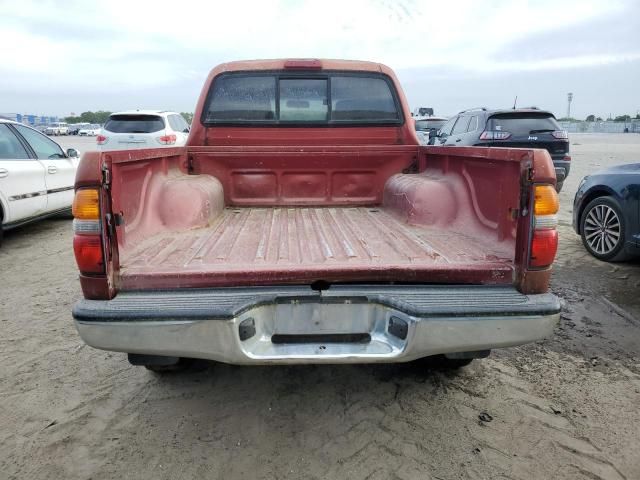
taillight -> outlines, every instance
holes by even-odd
[[[483,131],[478,139],[483,140],[505,140],[511,137],[511,133],[504,131]]]
[[[81,273],[86,274],[100,274],[105,273],[105,269],[101,231],[99,193],[98,189],[87,188],[77,190],[73,203],[72,210],[74,218],[73,225],[74,234],[73,243],[74,253],[78,267]]]
[[[534,206],[533,210],[534,216],[534,228],[531,243],[529,266],[535,268],[545,268],[552,264],[556,254],[558,245],[557,218],[557,213],[559,210],[559,202],[558,195],[555,189],[552,185],[534,185]]]
[[[158,142],[164,145],[171,145],[175,144],[177,140],[177,136],[174,134],[169,134],[171,135],[166,135],[158,137],[157,138]]]
[[[552,136],[557,139],[568,139],[568,135],[567,131],[563,130],[552,131],[551,134]]]
[[[96,136],[96,141],[98,145],[103,145],[107,143],[109,138],[101,134]]]
[[[563,158],[564,161],[571,161],[571,156],[569,155],[565,155]]]

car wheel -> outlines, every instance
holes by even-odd
[[[596,258],[605,261],[620,261],[627,258],[624,249],[626,225],[622,210],[618,202],[613,197],[600,197],[593,200],[587,205],[582,213],[580,227],[582,241],[588,252]]]
[[[556,186],[556,190],[558,193],[562,190],[564,181],[560,181],[562,182],[557,182]]]

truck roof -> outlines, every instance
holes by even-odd
[[[389,74],[393,73],[391,69],[385,65],[376,62],[336,59],[301,59],[290,58],[286,59],[248,60],[228,62],[219,65],[210,71],[217,74],[222,72],[252,70],[284,70],[288,69],[297,70],[301,69],[340,70],[365,71],[380,72]]]

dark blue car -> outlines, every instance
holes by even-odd
[[[594,257],[606,261],[620,261],[640,254],[640,163],[615,166],[595,173],[584,178],[580,184],[574,200],[573,217],[573,226],[575,231],[580,234],[585,247]]]

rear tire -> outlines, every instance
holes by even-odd
[[[153,373],[161,375],[170,373],[179,372],[183,371],[188,369],[191,363],[188,359],[184,358],[180,358],[177,364],[169,365],[144,365],[145,368]]]
[[[561,181],[556,183],[556,187],[555,187],[557,192],[559,193],[562,189],[563,187],[564,181]]]
[[[425,357],[419,360],[418,360],[426,369],[436,371],[456,371],[470,364],[475,358],[448,358],[444,355],[435,355],[433,356]]]
[[[447,370],[457,370],[463,367],[470,365],[474,359],[473,358],[459,359],[452,359],[444,357],[438,360],[440,368]]]
[[[180,357],[163,356],[157,355],[134,354],[128,353],[128,360],[131,365],[138,366],[143,366],[148,370],[160,374],[182,371],[189,367],[192,363],[192,359]]]

